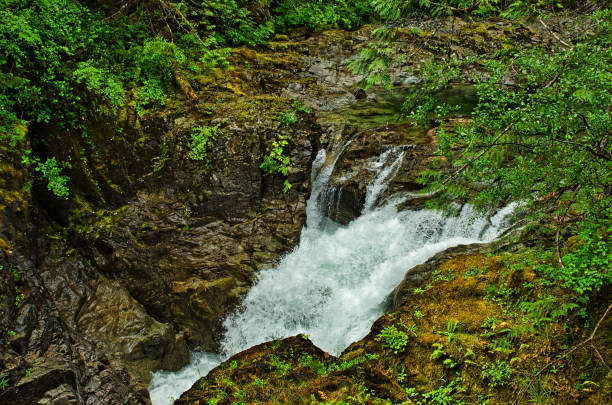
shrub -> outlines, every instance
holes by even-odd
[[[273,11],[276,16],[275,21],[278,28],[285,31],[291,27],[304,26],[314,29],[341,28],[351,29],[368,20],[373,12],[369,0],[338,0],[334,1],[326,0],[279,0]]]
[[[260,166],[264,173],[264,175],[279,173],[287,176],[291,161],[289,156],[285,154],[284,147],[288,146],[288,141],[279,135],[277,140],[273,141],[271,150],[269,155],[265,157]],[[288,179],[285,179],[284,184],[284,192],[288,192],[292,185],[289,183]]]
[[[67,199],[69,195],[69,189],[67,185],[70,179],[67,175],[62,175],[61,173],[64,168],[71,168],[70,162],[65,162],[60,166],[54,156],[46,159],[44,163],[43,163],[36,159],[35,171],[40,172],[42,176],[47,182],[47,187],[55,196]]]
[[[512,374],[514,370],[504,361],[498,361],[494,364],[488,363],[482,367],[482,377],[489,381],[491,387],[503,386]]]
[[[204,161],[206,167],[208,168],[212,165],[209,156],[211,145],[217,138],[219,131],[220,123],[215,126],[205,127],[199,126],[195,127],[190,134],[191,141],[190,144],[190,149],[187,155],[190,160]]]
[[[396,354],[404,349],[407,344],[408,340],[407,334],[403,332],[398,330],[394,325],[390,325],[382,329],[382,330],[378,335],[377,340],[382,341],[384,346],[393,350]]]

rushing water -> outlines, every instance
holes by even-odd
[[[276,267],[260,272],[255,286],[249,291],[240,309],[225,320],[226,333],[222,341],[222,354],[194,353],[191,364],[176,373],[160,371],[154,374],[150,389],[153,405],[166,405],[191,386],[193,382],[231,355],[262,342],[304,333],[320,348],[336,355],[351,343],[365,336],[374,321],[384,312],[386,299],[403,278],[408,269],[423,262],[436,253],[455,245],[493,240],[503,228],[512,208],[503,209],[489,221],[476,217],[467,204],[458,216],[449,218],[438,212],[430,210],[397,212],[396,206],[399,200],[381,205],[377,202],[400,165],[404,153],[401,148],[388,148],[370,168],[379,173],[367,190],[366,202],[363,214],[346,226],[339,226],[323,216],[327,184],[340,151],[326,155],[325,151],[320,152],[313,165],[312,193],[307,205],[307,226],[303,229],[299,245],[282,259]]]

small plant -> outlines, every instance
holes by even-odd
[[[512,344],[509,339],[505,337],[500,337],[502,338],[493,339],[491,343],[491,348],[490,352],[498,352],[506,354],[510,354],[515,350],[512,348]]]
[[[268,381],[265,379],[256,378],[253,383],[254,386],[257,387],[264,387],[266,386]]]
[[[47,158],[44,163],[37,157],[32,158],[27,154],[22,155],[22,163],[29,165],[34,165],[34,171],[41,173],[42,177],[47,181],[47,189],[52,192],[55,196],[66,199],[69,197],[69,189],[67,185],[70,179],[69,176],[61,174],[64,169],[69,169],[72,167],[68,161],[61,164],[58,163],[55,157]]]
[[[445,367],[451,369],[449,368],[454,368],[457,364],[457,362],[451,357],[444,359],[443,362],[442,362]]]
[[[408,341],[408,336],[403,332],[398,330],[393,324],[382,329],[377,338],[377,340],[382,341],[384,346],[389,348],[393,350],[396,354],[404,349]]]
[[[416,311],[415,310],[413,314],[417,319],[421,319],[425,316],[424,315],[421,311],[417,310]]]
[[[398,382],[402,383],[406,378],[406,376],[405,367],[402,367],[398,374],[397,378]]]
[[[8,265],[10,266],[6,269],[11,272],[13,280],[16,283],[18,283],[20,279],[20,276],[18,268],[12,265]],[[0,271],[4,269],[4,266],[0,265]]]
[[[360,356],[350,360],[344,360],[340,365],[332,364],[328,369],[328,373],[339,370],[345,370],[353,366],[366,362],[366,361],[376,359],[378,356],[375,354],[371,354],[367,353],[362,356]]]
[[[292,109],[280,112],[273,118],[279,121],[286,126],[289,126],[297,122],[298,122],[298,112],[302,112],[308,114],[310,114],[312,111],[311,107],[297,100],[292,103]]]
[[[22,302],[25,297],[26,296],[22,293],[19,293],[15,298],[15,306],[18,307],[20,306]]]
[[[444,351],[444,347],[443,345],[438,343],[434,343],[433,346],[434,349],[431,354],[430,357],[431,360],[435,360],[440,358],[446,355],[446,352]]]
[[[548,375],[541,375],[531,384],[528,390],[528,393],[530,397],[530,402],[540,405],[550,403],[552,390],[548,383]]]
[[[463,403],[457,401],[454,397],[455,394],[467,391],[466,388],[463,384],[463,380],[461,377],[457,377],[455,380],[451,381],[448,385],[439,387],[438,389],[429,392],[421,395],[425,401],[423,402],[427,404],[438,405],[448,405],[456,403]]]
[[[216,126],[205,127],[199,126],[195,127],[190,134],[191,141],[190,144],[190,149],[187,155],[188,159],[199,161],[204,161],[206,167],[209,168],[211,164],[209,157],[210,150],[213,142],[216,140],[219,133],[219,128],[221,124],[217,124]]]
[[[9,384],[9,380],[4,377],[5,376],[0,376],[0,389],[5,390],[8,388]]]
[[[415,398],[419,395],[415,388],[411,387],[407,388],[405,388],[406,395],[411,399]]]
[[[303,354],[299,361],[302,365],[309,368],[313,371],[320,376],[325,375],[327,372],[325,365],[321,361],[315,360],[312,356],[307,354]]]
[[[275,119],[279,121],[286,126],[296,123],[298,119],[296,111],[292,110],[287,110],[289,111],[279,112]]]
[[[471,265],[469,269],[465,272],[464,277],[464,278],[468,279],[470,278],[484,273],[484,270],[482,270],[472,265]]]
[[[277,372],[279,375],[283,375],[287,374],[290,370],[292,365],[281,360],[278,356],[274,355],[270,354],[272,355],[269,355],[271,361],[271,365],[276,368]]]
[[[299,112],[303,112],[307,114],[309,114],[312,112],[312,108],[302,102],[296,100],[296,101],[293,102],[292,106],[295,110]]]
[[[482,328],[487,329],[491,329],[491,330],[495,329],[496,326],[502,322],[498,319],[496,318],[486,317],[481,327]]]
[[[289,142],[279,135],[277,140],[272,143],[272,149],[269,155],[265,157],[260,166],[264,173],[264,175],[279,173],[287,177],[291,162],[289,155],[285,155],[285,148]],[[283,192],[287,193],[292,186],[288,179],[285,179]]]
[[[441,270],[435,270],[432,274],[432,282],[438,281],[442,281],[446,282],[451,281],[455,278],[455,274],[451,269],[447,274],[443,274]]]
[[[433,360],[442,359],[442,363],[445,367],[450,369],[455,367],[458,364],[452,356],[448,355],[444,348],[443,344],[435,343],[433,345],[434,349],[430,355],[430,359]]]
[[[238,366],[238,362],[235,360],[233,360],[230,364],[230,368],[232,369],[236,369]]]
[[[503,386],[512,374],[513,370],[505,361],[498,361],[494,364],[488,363],[482,367],[482,377],[489,381],[491,387]]]
[[[411,333],[416,337],[418,336],[417,331],[418,331],[418,327],[414,323],[410,325],[406,325],[404,322],[400,321],[401,324],[407,332]]]
[[[485,289],[486,295],[486,299],[508,306],[513,295],[519,291],[517,289],[513,289],[508,287],[507,283],[503,283],[499,286],[492,284],[488,285]]]
[[[459,321],[452,319],[448,321],[447,326],[447,330],[445,331],[436,331],[435,333],[447,336],[449,344],[456,334],[458,327]]]
[[[231,378],[229,376],[225,376],[222,380],[223,383],[229,388],[233,387],[235,385]]]

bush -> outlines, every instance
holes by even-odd
[[[368,21],[372,13],[370,1],[366,0],[339,0],[335,1],[325,0],[280,0],[276,4],[273,10],[277,27],[281,30],[287,30],[292,27],[305,26],[314,29],[341,28],[352,29],[366,21]]]
[[[284,148],[288,145],[288,141],[281,136],[277,136],[279,138],[272,143],[272,149],[269,155],[265,157],[260,166],[265,175],[278,173],[287,176],[291,161],[289,156],[285,154]],[[288,179],[285,179],[284,184],[284,192],[288,192],[292,186]]]
[[[217,138],[219,131],[220,123],[215,126],[207,127],[198,126],[193,129],[190,135],[191,140],[190,145],[190,149],[187,155],[190,160],[204,161],[206,167],[208,168],[212,165],[209,156],[210,150],[213,143]]]
[[[35,169],[36,171],[41,173],[43,178],[47,180],[47,187],[55,196],[67,199],[69,195],[69,189],[67,185],[69,178],[67,175],[62,175],[61,173],[64,168],[71,168],[71,165],[67,162],[60,166],[54,157],[46,159],[45,163],[37,162]]]
[[[493,387],[503,386],[513,373],[513,369],[504,361],[498,361],[494,364],[488,363],[482,367],[482,377],[489,381],[490,386]]]
[[[378,335],[377,340],[382,341],[384,346],[393,350],[396,354],[404,349],[407,344],[408,340],[407,334],[403,332],[398,330],[394,325],[390,325],[382,329],[382,330]]]

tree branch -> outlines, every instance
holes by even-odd
[[[561,143],[568,144],[581,147],[583,148],[593,155],[607,161],[612,161],[612,157],[605,154],[601,152],[599,152],[595,150],[589,145],[583,144],[578,142],[574,142],[560,139],[558,138],[552,137],[551,140]]]
[[[496,144],[497,141],[515,125],[515,122],[510,124],[494,138],[491,144],[480,152],[480,153],[460,168],[453,174],[445,179],[441,184],[444,185],[455,178],[468,167],[481,157]]]

